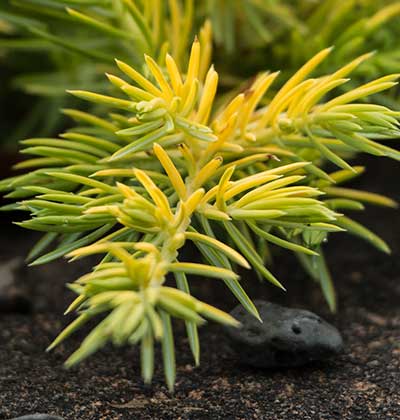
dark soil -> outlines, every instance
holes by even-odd
[[[382,254],[360,240],[341,234],[332,237],[326,247],[329,262],[336,284],[339,300],[338,315],[330,316],[317,286],[302,273],[294,258],[285,253],[276,257],[274,271],[288,288],[288,294],[281,293],[268,284],[260,284],[256,278],[244,281],[251,297],[268,299],[291,306],[311,309],[341,329],[346,345],[345,353],[336,359],[302,368],[274,371],[263,371],[240,366],[228,347],[218,325],[210,325],[201,330],[202,359],[200,368],[193,367],[183,329],[177,322],[175,331],[177,349],[178,375],[174,396],[169,394],[164,384],[162,370],[158,369],[151,389],[142,385],[137,349],[129,348],[115,349],[108,347],[76,368],[66,371],[61,364],[78,345],[84,334],[75,335],[51,354],[44,353],[45,348],[68,321],[62,314],[72,296],[64,287],[65,282],[73,280],[85,268],[60,262],[29,270],[28,279],[35,287],[34,299],[37,308],[33,315],[0,314],[0,420],[38,411],[57,414],[67,419],[257,419],[280,420],[301,419],[335,420],[400,419],[400,212],[381,208],[369,208],[366,213],[357,217],[382,235],[392,248],[394,254],[390,257]],[[358,181],[357,187],[378,191],[399,199],[398,175],[400,169],[395,163],[385,160],[371,162],[367,159],[367,164],[376,170]],[[25,253],[36,236],[4,224],[1,235],[0,257]],[[192,284],[197,296],[229,311],[236,303],[218,281],[196,280]]]

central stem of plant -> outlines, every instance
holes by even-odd
[[[188,214],[185,208],[180,210],[179,206],[184,206],[183,200],[179,200],[176,206],[175,217],[177,224],[170,225],[166,224],[166,228],[163,234],[162,246],[160,254],[160,264],[161,266],[159,272],[161,275],[159,279],[156,283],[158,286],[162,285],[165,281],[166,276],[168,272],[168,265],[177,260],[178,250],[183,247],[186,241],[185,234],[186,231],[191,222],[191,217],[194,210]],[[191,180],[185,183],[189,197],[193,187],[194,181]]]

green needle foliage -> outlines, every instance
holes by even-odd
[[[17,75],[11,80],[14,87],[38,98],[33,107],[27,111],[25,123],[11,135],[9,141],[22,138],[40,129],[43,135],[53,134],[63,121],[58,111],[60,107],[75,106],[77,101],[65,94],[66,89],[78,89],[82,88],[105,92],[109,86],[102,77],[105,71],[112,71],[115,56],[141,70],[144,63],[143,54],[148,54],[158,59],[163,57],[168,49],[179,65],[183,65],[186,58],[186,49],[192,38],[194,0],[185,1],[183,5],[177,0],[167,2],[160,0],[139,1],[135,0],[59,0],[3,0],[0,5],[0,61],[4,56],[4,66]],[[31,61],[41,63],[37,69]],[[21,53],[32,61],[21,59]],[[207,37],[207,27],[201,32]],[[101,113],[101,107],[96,107],[96,113]]]
[[[60,107],[76,107],[78,102],[64,93],[66,89],[83,89],[106,93],[109,85],[103,81],[103,73],[112,71],[113,59],[117,57],[140,71],[145,71],[143,54],[151,55],[159,64],[168,50],[180,66],[186,65],[187,48],[195,32],[204,37],[210,36],[210,21],[213,27],[214,43],[217,48],[214,60],[221,73],[221,84],[226,88],[237,88],[239,82],[265,68],[283,70],[276,87],[288,79],[306,61],[323,49],[335,44],[335,49],[316,72],[323,74],[341,66],[360,55],[376,49],[376,54],[353,73],[352,80],[341,88],[345,91],[352,89],[358,84],[383,74],[400,72],[400,50],[397,43],[400,33],[400,2],[396,0],[347,0],[339,3],[335,0],[318,1],[300,0],[295,2],[287,0],[167,0],[3,0],[0,5],[0,60],[12,75],[12,86],[36,98],[32,106],[27,107],[24,122],[13,132],[6,135],[9,142],[35,134],[45,136],[54,134],[66,122],[57,111]],[[375,102],[397,109],[396,90],[375,95]],[[98,115],[107,115],[104,106],[90,107]],[[267,97],[272,98],[277,88],[273,88]],[[38,68],[32,63],[41,63]]]
[[[335,45],[335,50],[322,68],[324,70],[341,65],[358,55],[376,49],[377,55],[354,73],[353,78],[362,79],[366,77],[374,77],[381,72],[398,72],[400,67],[400,52],[397,40],[400,34],[400,2],[396,0],[352,0],[340,2],[335,0],[317,1],[301,0],[295,1],[253,0],[243,0],[223,1],[210,0],[200,3],[198,13],[210,18],[213,25],[217,45],[234,61],[239,57],[238,50],[246,53],[246,62],[241,64],[252,73],[255,66],[262,68],[267,64],[284,70],[284,74],[288,77],[307,60],[324,48]]]
[[[206,23],[199,37],[193,43],[189,54],[185,53],[186,42],[177,31],[171,31],[171,45],[154,49],[135,63],[117,59],[118,75],[107,73],[111,88],[96,92],[80,89],[71,90],[70,94],[94,105],[89,112],[69,108],[63,110],[77,125],[57,137],[24,139],[22,153],[32,156],[15,167],[26,172],[0,182],[0,191],[13,201],[2,209],[27,211],[31,216],[18,225],[46,233],[27,257],[34,266],[65,256],[71,260],[101,254],[99,264],[68,286],[78,295],[66,312],[77,312],[77,318],[63,331],[49,348],[53,348],[94,317],[101,320],[66,362],[71,367],[111,341],[114,345],[141,344],[141,374],[146,382],[151,382],[154,369],[154,344],[160,341],[167,384],[172,390],[175,379],[175,359],[172,317],[185,321],[189,343],[196,365],[201,360],[198,327],[208,320],[235,326],[239,325],[230,315],[191,296],[188,276],[203,276],[223,282],[248,312],[259,318],[256,308],[240,283],[238,270],[254,269],[258,276],[280,288],[284,287],[266,265],[270,255],[270,246],[279,246],[293,252],[313,279],[318,282],[331,309],[336,309],[335,291],[324,258],[322,246],[329,234],[345,230],[370,242],[384,252],[389,252],[387,245],[373,233],[347,216],[348,211],[363,210],[363,202],[395,207],[396,203],[385,197],[340,186],[362,172],[364,168],[351,166],[351,158],[358,152],[400,160],[400,152],[387,146],[385,140],[399,137],[399,114],[388,107],[368,102],[369,95],[382,93],[395,86],[398,75],[389,75],[341,90],[350,81],[349,76],[372,55],[365,54],[323,75],[319,69],[332,53],[332,48],[322,49],[290,77],[281,82],[279,73],[261,72],[241,91],[227,95],[218,90],[219,75],[211,64],[211,27]],[[144,35],[156,36],[158,25],[142,31],[133,2],[125,1],[126,11]],[[122,46],[131,34],[109,24],[106,39],[117,38]],[[202,259],[188,262],[183,251],[188,240],[198,249]],[[71,17],[103,31],[106,25],[72,12]],[[165,285],[168,277],[175,280],[175,287]],[[326,172],[327,163],[338,168],[333,172]],[[171,17],[175,16],[172,0]]]

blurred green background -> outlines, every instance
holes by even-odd
[[[33,136],[38,137],[54,135],[67,124],[59,109],[76,106],[81,108],[85,105],[65,93],[66,89],[83,89],[101,92],[109,87],[103,73],[114,67],[113,59],[117,57],[140,69],[143,63],[143,53],[160,54],[166,49],[172,49],[179,62],[184,63],[187,46],[207,19],[212,23],[215,50],[212,58],[221,76],[222,85],[228,92],[233,86],[246,87],[247,80],[261,70],[282,70],[281,83],[286,79],[308,59],[321,49],[334,45],[335,49],[319,71],[331,70],[366,52],[376,51],[375,55],[358,69],[354,76],[356,82],[400,71],[400,2],[381,0],[323,0],[181,0],[3,0],[0,5],[0,123],[1,131],[0,146],[4,153],[15,153],[18,140]],[[396,88],[387,93],[378,95],[375,101],[400,110]],[[138,18],[128,20],[123,10],[128,7],[133,8]],[[155,18],[153,11],[158,7],[161,12]],[[350,89],[353,85],[349,83],[345,88]],[[146,30],[146,26],[151,29],[150,35]]]

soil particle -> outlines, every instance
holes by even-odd
[[[193,369],[188,343],[181,323],[175,323],[178,370],[175,394],[168,394],[161,369],[157,369],[152,387],[145,387],[140,379],[139,356],[137,348],[113,348],[109,346],[76,368],[66,371],[61,364],[79,344],[86,331],[76,334],[52,353],[45,353],[45,349],[65,324],[73,318],[61,315],[73,295],[63,285],[85,271],[84,265],[69,265],[62,261],[34,268],[30,277],[35,285],[35,297],[43,301],[33,314],[0,314],[0,419],[9,419],[29,413],[51,413],[69,420],[151,420],[242,419],[289,420],[394,420],[400,418],[400,231],[400,212],[387,209],[369,208],[367,213],[356,217],[382,236],[392,246],[393,256],[383,255],[360,240],[340,234],[331,237],[326,250],[338,293],[339,305],[337,316],[330,314],[317,286],[299,269],[295,257],[279,252],[275,259],[274,272],[289,290],[286,295],[268,284],[249,279],[242,282],[251,297],[268,300],[287,306],[311,310],[335,325],[343,335],[346,346],[343,354],[334,359],[294,369],[262,370],[241,366],[222,337],[220,326],[210,325],[201,329],[202,358],[200,367]],[[357,182],[358,187],[387,194],[399,200],[398,165],[389,161],[372,162],[374,170]],[[226,310],[231,310],[236,304],[225,288],[214,280],[192,281],[192,288],[195,295]],[[27,251],[34,238],[21,229],[3,227],[0,242],[0,257],[7,257]],[[159,352],[157,352],[157,366],[161,365]]]

